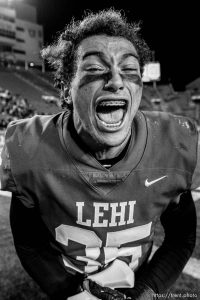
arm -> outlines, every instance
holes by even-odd
[[[160,248],[157,250],[149,264],[142,268],[137,277],[135,288],[127,292],[128,295],[135,295],[135,299],[148,300],[153,299],[153,292],[160,294],[167,291],[180,275],[184,267],[191,255],[195,246],[196,234],[196,210],[190,191],[181,195],[178,206],[171,204],[163,214],[161,220],[165,233],[164,241]],[[200,133],[198,136],[196,167],[193,174],[191,189],[195,189],[200,186]],[[196,194],[197,199],[200,198]]]
[[[33,203],[29,200],[21,197],[18,190],[11,171],[9,153],[5,144],[1,154],[2,161],[0,167],[0,177],[1,189],[12,192],[12,196],[10,214],[10,220],[16,251],[24,268],[29,274],[39,285],[46,294],[50,296],[50,298],[56,300],[67,299],[67,297],[77,293],[80,285],[83,280],[81,275],[75,275],[68,273],[63,263],[60,254],[51,245],[51,237],[40,217]]]
[[[19,193],[11,171],[9,153],[5,144],[1,154],[2,161],[0,167],[0,177],[1,189],[12,192],[12,196],[10,214],[10,221],[16,250],[22,264],[25,269],[29,274],[39,285],[46,294],[50,296],[51,299],[59,300],[64,299],[78,292],[79,285],[83,280],[81,275],[75,275],[68,273],[63,263],[60,254],[50,245],[51,237],[40,217],[33,203],[32,203],[27,199],[21,197]]]
[[[186,263],[191,255],[195,245],[196,231],[196,215],[195,206],[190,192],[189,192],[182,195],[179,204],[170,204],[161,217],[161,222],[165,231],[165,235],[164,242],[154,255],[150,262],[144,264],[136,274],[135,286],[133,288],[125,289],[120,289],[121,294],[109,288],[100,286],[93,282],[87,280],[84,283],[84,288],[97,297],[103,300],[124,300],[124,293],[129,299],[136,300],[150,300],[157,299],[156,294],[166,293],[169,288],[176,280],[182,271]]]
[[[196,232],[196,212],[194,203],[190,192],[189,192],[182,195],[178,207],[174,204],[170,204],[166,211],[163,214],[161,218],[161,222],[164,228],[165,234],[164,242],[154,255],[151,261],[143,268],[141,270],[136,278],[135,288],[127,290],[126,294],[134,299],[140,300],[148,300],[153,299],[153,293],[157,293],[160,294],[166,292],[179,276],[192,253],[195,246]]]
[[[49,232],[48,232],[35,208],[28,208],[23,205],[20,200],[20,197],[13,194],[11,203],[10,216],[11,227],[13,235],[16,251],[24,268],[28,273],[39,285],[44,292],[52,299],[59,300],[64,299],[79,292],[79,286],[83,280],[82,275],[74,275],[67,272],[62,262],[62,260],[58,252],[50,246],[51,238]]]

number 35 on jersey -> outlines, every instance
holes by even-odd
[[[63,245],[70,248],[70,241],[77,243],[84,251],[84,255],[76,255],[75,259],[82,262],[85,262],[84,270],[80,270],[74,264],[73,266],[67,257],[63,256],[63,260],[65,265],[77,270],[77,271],[89,273],[96,271],[103,266],[111,262],[117,258],[129,258],[129,266],[134,270],[138,265],[138,261],[142,254],[142,246],[128,246],[133,242],[138,241],[149,236],[151,232],[151,222],[147,224],[116,231],[116,227],[127,225],[134,223],[134,208],[137,201],[127,201],[129,202],[105,203],[93,203],[94,211],[93,219],[84,218],[84,202],[76,202],[77,212],[77,218],[76,220],[77,226],[62,224],[56,228],[56,240]],[[97,231],[92,230],[92,228],[104,228],[109,227],[109,230],[106,235],[106,243],[104,245]],[[105,218],[105,212],[108,212],[109,218]],[[81,225],[88,228],[77,227]],[[115,227],[114,231],[110,230],[110,229]]]

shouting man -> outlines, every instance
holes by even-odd
[[[92,299],[96,297],[103,300],[124,299],[155,299],[157,294],[167,291],[178,277],[190,256],[195,244],[196,214],[190,191],[199,185],[198,137],[196,128],[192,122],[182,117],[158,112],[142,112],[138,110],[141,100],[143,84],[141,78],[143,65],[151,58],[149,48],[139,34],[139,24],[131,24],[118,12],[111,9],[94,14],[89,14],[80,22],[71,22],[60,35],[57,41],[43,50],[42,55],[55,69],[55,80],[61,91],[63,112],[49,116],[35,116],[29,119],[12,122],[7,129],[5,145],[2,154],[1,181],[3,190],[12,191],[11,213],[11,224],[16,250],[23,266],[46,293],[53,299]],[[166,235],[163,243],[150,260],[154,238],[155,224],[160,219]]]

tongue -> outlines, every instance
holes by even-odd
[[[124,109],[120,108],[119,109],[108,112],[98,112],[98,116],[100,120],[104,121],[105,123],[112,124],[117,123],[122,120],[123,116],[123,110]]]

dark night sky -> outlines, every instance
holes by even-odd
[[[73,17],[76,19],[81,17],[85,10],[97,11],[101,9],[112,7],[124,10],[129,21],[137,21],[142,20],[142,35],[149,45],[151,49],[155,51],[155,59],[161,63],[161,83],[166,83],[171,82],[176,90],[183,90],[186,84],[200,76],[200,16],[198,6],[190,1],[184,1],[178,8],[167,1],[161,1],[157,4],[151,0],[147,4],[142,1],[128,1],[129,5],[125,5],[125,0],[120,2],[114,1],[115,2],[98,0],[93,0],[94,5],[88,5],[86,0],[82,6],[80,1],[70,0],[28,0],[37,5],[38,13],[38,20],[40,24],[44,25],[44,32],[45,44],[52,42],[57,32],[61,31],[66,23]],[[112,3],[120,3],[116,5]]]

